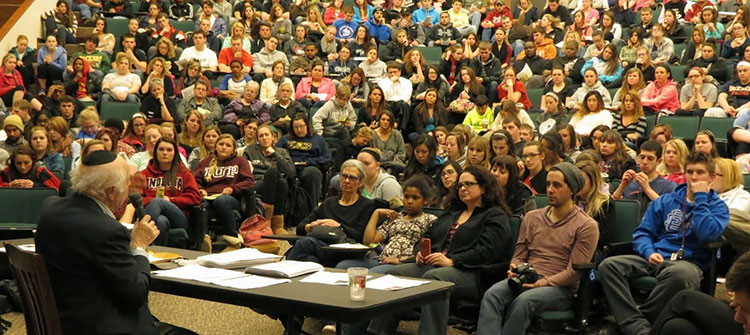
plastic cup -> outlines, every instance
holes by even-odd
[[[368,268],[357,267],[353,267],[347,269],[349,280],[349,285],[350,301],[363,301],[365,298],[365,294],[366,280],[368,272]]]

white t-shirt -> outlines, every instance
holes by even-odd
[[[211,67],[218,67],[218,59],[216,53],[205,46],[203,51],[197,51],[194,46],[185,49],[182,53],[179,60],[181,61],[184,60],[197,59],[200,63],[203,70],[209,69]]]
[[[139,76],[133,73],[129,73],[124,75],[121,75],[116,72],[114,72],[106,75],[103,80],[103,84],[109,83],[109,86],[113,91],[122,90],[122,88],[128,89],[134,84],[132,83],[136,83],[139,88],[141,85],[141,80]]]

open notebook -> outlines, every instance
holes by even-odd
[[[248,267],[245,271],[247,273],[277,277],[287,278],[291,278],[310,273],[324,270],[323,266],[317,263],[311,262],[285,260],[285,261],[270,263]]]

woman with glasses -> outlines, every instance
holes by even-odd
[[[697,116],[702,117],[707,109],[712,107],[716,104],[718,96],[718,88],[710,81],[706,82],[706,73],[702,67],[694,67],[689,70],[687,83],[681,88],[680,95],[680,108],[676,110],[675,114],[679,116]]]
[[[342,260],[359,256],[359,254],[334,252],[323,250],[322,247],[331,244],[317,237],[326,236],[330,233],[342,235],[359,243],[362,242],[365,229],[375,207],[375,202],[363,196],[362,197],[363,181],[366,175],[364,163],[351,159],[344,162],[341,167],[341,191],[339,195],[327,198],[314,210],[297,225],[296,234],[303,237],[296,242],[287,256],[288,260],[307,261],[312,261],[328,267],[332,267]]]
[[[301,183],[301,187],[307,191],[312,201],[309,208],[313,208],[317,207],[318,198],[321,196],[322,179],[323,177],[322,173],[331,161],[331,153],[323,137],[314,133],[310,124],[309,124],[307,115],[303,113],[297,113],[291,121],[291,131],[286,136],[282,136],[275,145],[288,151],[297,169],[297,174]]]
[[[507,206],[501,206],[500,191],[494,176],[484,168],[476,166],[468,166],[459,176],[456,189],[451,200],[451,210],[440,216],[423,237],[431,239],[431,249],[428,254],[417,253],[415,263],[398,265],[386,272],[390,274],[427,279],[449,281],[455,284],[450,296],[452,300],[461,299],[477,302],[481,297],[478,266],[502,261],[509,257],[508,252],[511,242]],[[419,334],[447,334],[448,299],[421,306]],[[373,319],[370,323],[368,331],[379,334],[395,332],[399,315],[391,315],[381,318]]]
[[[530,187],[535,194],[546,194],[546,183],[547,171],[544,166],[545,155],[544,155],[542,142],[532,141],[527,143],[523,148],[522,161],[524,165],[524,170],[521,175],[521,179],[526,185]]]
[[[456,187],[458,177],[462,171],[461,165],[455,161],[448,160],[443,166],[439,174],[439,181],[437,185],[437,189],[436,196],[432,198],[428,206],[438,208],[447,208],[450,203],[450,198]]]

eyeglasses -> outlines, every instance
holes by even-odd
[[[341,180],[354,181],[359,181],[360,179],[360,177],[348,174],[340,174],[340,178]]]
[[[476,182],[466,181],[464,182],[458,183],[458,187],[461,188],[463,187],[468,189],[469,188],[473,186],[478,185],[478,183]]]
[[[450,170],[449,171],[445,171],[440,173],[441,178],[442,177],[450,175],[452,175],[456,174],[456,171]]]
[[[535,157],[541,154],[539,153],[528,153],[530,154],[526,154],[522,155],[523,160],[524,159],[527,159]]]

